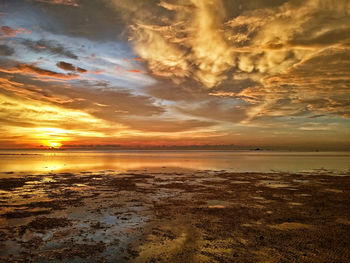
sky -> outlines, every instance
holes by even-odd
[[[235,145],[239,147],[263,147],[271,149],[350,150],[350,0],[130,0],[0,0],[0,148],[76,147],[131,146],[188,145]]]

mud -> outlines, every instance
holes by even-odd
[[[277,173],[231,173],[223,171],[204,171],[157,173],[138,171],[130,173],[119,173],[109,170],[99,172],[65,173],[33,175],[23,177],[0,178],[0,262],[7,262],[350,262],[350,176],[337,176],[333,174],[308,172],[299,174]]]

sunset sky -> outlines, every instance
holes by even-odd
[[[244,147],[256,146],[280,149],[308,149],[343,150],[350,149],[350,0],[120,0],[0,0],[0,148],[35,148],[43,145],[48,147],[102,145],[169,145],[232,144]]]

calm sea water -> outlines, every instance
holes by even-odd
[[[285,152],[263,151],[0,151],[0,173],[4,174],[12,172],[15,174],[22,173],[67,172],[97,171],[112,170],[121,172],[131,170],[158,170],[163,171],[187,169],[192,170],[223,170],[243,172],[269,172],[273,171],[296,172],[314,170],[328,170],[340,173],[349,173],[350,169],[350,152]]]

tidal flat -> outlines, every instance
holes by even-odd
[[[14,173],[3,174],[0,180],[0,262],[7,262],[350,262],[350,173],[340,174],[324,171],[320,172],[314,171],[296,173],[274,172],[263,173],[231,172],[223,170],[155,171],[144,169],[122,172],[111,170],[70,173],[47,173],[19,176]]]

